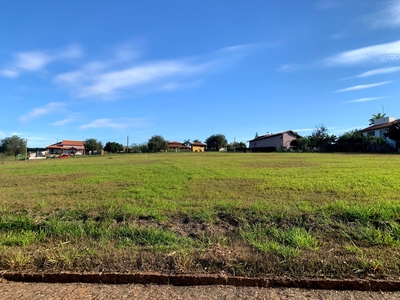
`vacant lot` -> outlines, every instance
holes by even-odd
[[[399,278],[400,271],[400,157],[396,155],[362,155],[283,153],[252,154],[204,153],[169,153],[165,154],[139,154],[83,157],[15,162],[7,161],[0,166],[0,268],[11,270],[140,271],[156,271],[178,273],[218,273],[251,276],[337,277]]]

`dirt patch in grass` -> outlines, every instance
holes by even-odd
[[[243,164],[244,167],[256,169],[281,168],[314,168],[320,166],[320,164],[307,161],[289,160],[291,161],[283,161],[279,162],[275,161],[271,161],[251,162],[247,162]]]
[[[202,220],[184,217],[177,219],[170,220],[163,226],[184,236],[188,236],[195,239],[215,238],[217,239],[221,237],[226,238],[233,235],[237,229],[237,224],[233,225],[221,215],[218,219],[211,224]]]

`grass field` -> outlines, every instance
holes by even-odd
[[[400,157],[396,155],[369,155],[290,153],[239,154],[231,153],[166,153],[79,157],[73,158],[15,162],[9,159],[0,165],[0,268],[8,270],[143,271],[158,271],[170,273],[221,273],[246,276],[332,277],[337,278],[361,277],[378,278],[399,278],[400,272]]]

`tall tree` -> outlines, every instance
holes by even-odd
[[[377,119],[384,118],[386,115],[386,113],[380,114],[382,113],[376,113],[378,114],[373,114],[371,118],[369,119],[369,123],[370,127],[372,125],[374,125],[374,121]]]
[[[13,137],[8,137],[3,139],[1,144],[7,154],[14,155],[16,161],[17,159],[17,155],[25,152],[26,148],[26,141],[16,135],[11,136]]]
[[[229,151],[236,151],[241,152],[246,150],[246,144],[243,142],[233,142],[229,144],[228,143],[227,147]]]
[[[151,137],[148,142],[148,147],[151,152],[157,152],[169,150],[168,149],[169,146],[167,142],[162,136],[159,135],[155,135]]]
[[[186,146],[190,146],[191,144],[190,139],[186,139],[188,140],[184,140],[184,142],[182,144]]]
[[[124,149],[123,145],[115,142],[107,142],[103,150],[111,153],[115,153],[123,151]]]
[[[145,153],[149,152],[148,143],[144,142],[142,143],[134,143],[131,145],[131,149],[132,153]]]
[[[212,135],[206,139],[207,148],[211,150],[215,150],[217,151],[222,148],[224,148],[226,147],[228,143],[227,140],[223,134],[215,134],[213,135]]]
[[[315,129],[312,134],[308,137],[309,145],[309,146],[314,147],[318,149],[318,151],[324,151],[327,145],[336,141],[337,137],[334,135],[329,135],[328,133],[328,129],[322,124],[315,126]]]
[[[84,143],[85,148],[85,152],[88,153],[89,153],[90,150],[93,154],[93,152],[98,151],[100,152],[103,148],[103,145],[101,141],[97,141],[96,139],[92,138],[89,139],[86,139]]]
[[[291,141],[290,144],[290,145],[293,149],[294,150],[303,151],[307,151],[308,149],[309,143],[309,139],[306,137],[301,137]]]
[[[398,121],[396,122],[395,122],[388,128],[386,133],[384,135],[388,138],[396,142],[396,150],[399,150],[400,146],[400,122]]]

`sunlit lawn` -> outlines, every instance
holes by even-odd
[[[400,157],[396,155],[370,155],[302,153],[166,153],[162,154],[130,154],[106,156],[94,156],[14,162],[8,158],[0,167],[0,267],[4,269],[45,270],[149,270],[167,272],[224,272],[236,275],[262,276],[273,275],[353,277],[399,277],[400,213]]]

